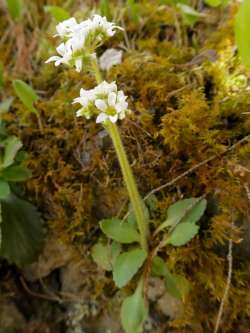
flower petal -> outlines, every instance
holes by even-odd
[[[101,113],[97,116],[96,121],[96,123],[101,123],[105,121],[105,119],[106,121],[108,117],[105,113]]]
[[[57,60],[62,59],[58,56],[53,56],[51,57],[44,62],[47,63],[55,61],[59,61]]]
[[[109,92],[108,98],[108,102],[109,106],[115,106],[116,98],[116,93],[112,92],[110,94]]]
[[[83,59],[79,58],[75,60],[76,71],[79,72],[82,70],[82,60]]]
[[[95,105],[99,110],[104,111],[107,109],[107,104],[105,103],[106,102],[100,99],[98,99],[95,101]]]
[[[76,116],[78,117],[82,116],[82,113],[83,109],[80,109],[76,111]]]
[[[113,123],[115,123],[118,119],[118,115],[117,114],[113,116],[109,116],[110,121]]]

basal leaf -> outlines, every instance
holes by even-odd
[[[250,39],[249,28],[250,6],[250,1],[248,0],[244,0],[241,4],[238,12],[235,19],[235,35],[236,43],[242,63],[248,68],[250,68]]]
[[[9,185],[6,181],[2,180],[0,180],[0,199],[4,199],[8,197],[10,194],[10,189]]]
[[[139,4],[134,0],[127,0],[126,3],[126,7],[128,8],[129,14],[129,15],[131,19],[134,23],[138,23],[139,21],[140,15],[139,8]]]
[[[14,263],[20,266],[31,263],[37,256],[41,247],[43,236],[42,225],[36,208],[31,204],[19,198],[13,194],[12,194],[5,199],[1,200],[2,214],[2,245],[0,251],[0,256],[6,258],[10,263]]]
[[[13,101],[13,97],[10,97],[6,99],[1,102],[0,103],[0,116],[5,113],[8,112],[11,105]]]
[[[3,161],[2,164],[2,168],[6,168],[13,164],[17,153],[22,146],[22,144],[20,140],[16,137],[15,136],[11,136],[2,142],[2,143],[5,148],[4,151]]]
[[[147,255],[145,251],[139,248],[138,248],[125,252],[119,255],[116,260],[114,265],[113,272],[113,279],[117,287],[121,288],[125,286],[137,272],[143,264],[145,260]]]
[[[171,274],[170,273],[167,267],[166,263],[161,257],[157,256],[156,255],[153,259],[152,266],[151,274],[154,276],[164,277],[165,276],[169,274]]]
[[[108,0],[100,0],[99,6],[100,10],[101,16],[104,16],[108,19],[106,20],[111,20],[112,18],[110,6],[110,1]]]
[[[103,269],[109,271],[112,269],[110,257],[110,249],[109,249],[107,244],[99,243],[97,243],[92,247],[91,252],[92,257],[96,264],[102,268]]]
[[[21,182],[27,180],[32,177],[32,173],[31,172],[27,167],[20,165],[16,166],[11,166],[5,169],[1,172],[1,177],[7,181],[16,182]]]
[[[206,15],[197,11],[189,5],[181,3],[177,3],[177,8],[179,8],[182,14],[184,24],[189,25],[191,26],[197,22],[199,18],[203,18],[207,16]]]
[[[169,273],[165,278],[165,282],[166,288],[169,294],[178,299],[183,300],[190,290],[190,284],[188,280],[183,276],[182,275]]]
[[[189,242],[198,232],[199,228],[200,227],[196,225],[191,223],[182,223],[178,225],[177,225],[171,234],[166,243],[166,244],[170,244],[176,246],[182,246]]]
[[[179,290],[182,297],[182,299],[184,299],[186,295],[190,292],[191,287],[190,283],[183,275],[177,274],[172,274],[176,282],[177,287]]]
[[[225,6],[228,2],[228,0],[205,0],[205,3],[212,7],[217,7],[221,5]]]
[[[13,20],[17,20],[21,18],[22,12],[22,1],[20,0],[6,0],[7,8],[9,13]]]
[[[121,318],[122,326],[125,332],[128,333],[140,333],[142,329],[143,324],[148,314],[148,310],[143,297],[143,286],[142,282],[140,282],[135,292],[132,296],[127,297],[123,302],[121,309]]]
[[[112,242],[112,244],[104,244],[101,242],[99,242],[93,246],[91,250],[91,254],[93,259],[96,263],[99,266],[105,270],[109,271],[112,270],[114,263],[121,251],[121,246],[120,244],[116,242]]]
[[[116,218],[112,218],[112,219],[101,220],[100,225],[101,229],[106,236],[118,242],[127,244],[125,243],[139,242],[139,234],[135,227],[136,226],[134,226]]]
[[[70,16],[69,12],[63,8],[58,6],[45,6],[44,8],[45,12],[48,12],[54,17],[57,22],[60,22],[68,19]]]
[[[17,95],[30,112],[36,113],[38,112],[35,108],[33,104],[34,104],[34,102],[38,100],[38,97],[36,93],[28,84],[21,80],[14,80],[13,82],[13,86],[15,91]]]
[[[167,220],[162,223],[157,229],[157,233],[163,229],[168,227],[172,227],[180,223],[195,223],[200,219],[204,212],[206,208],[207,203],[206,199],[196,198],[187,198],[189,199],[184,199],[177,202],[172,205],[168,208],[167,215]]]
[[[127,222],[132,225],[137,225],[136,219],[131,203],[129,206],[129,213],[127,218]],[[146,204],[142,201],[142,207],[144,215],[146,221],[148,221],[150,218],[149,210]]]
[[[178,287],[177,282],[174,275],[170,273],[171,274],[167,274],[167,276],[165,278],[165,282],[166,288],[169,294],[176,298],[180,300],[182,299],[182,295],[180,289]]]

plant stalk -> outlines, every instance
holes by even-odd
[[[143,202],[139,194],[137,186],[125,151],[120,135],[118,128],[116,124],[109,121],[104,125],[111,137],[120,165],[123,176],[124,181],[127,188],[130,199],[136,219],[138,228],[140,233],[140,243],[143,249],[146,251],[148,250],[147,235],[148,237],[148,226],[147,222],[143,208]],[[98,84],[102,82],[102,78],[97,61],[94,58],[92,62],[92,67]]]

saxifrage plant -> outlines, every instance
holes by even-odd
[[[95,118],[96,123],[100,123],[111,137],[121,169],[124,181],[130,198],[131,208],[123,220],[113,217],[100,221],[100,228],[109,241],[99,241],[92,249],[92,256],[96,263],[106,270],[112,272],[114,282],[118,288],[123,288],[133,279],[138,283],[134,293],[123,301],[121,308],[121,322],[126,333],[135,333],[140,332],[148,313],[148,306],[145,292],[149,275],[162,277],[169,293],[178,298],[183,298],[189,289],[188,281],[183,276],[171,273],[160,254],[160,250],[167,245],[182,246],[186,244],[197,235],[199,228],[197,223],[206,209],[206,201],[205,197],[184,199],[175,203],[168,208],[166,220],[159,224],[155,230],[151,228],[149,216],[149,209],[140,196],[135,179],[122,142],[117,124],[131,113],[128,106],[127,97],[122,90],[118,89],[116,82],[106,83],[100,70],[96,53],[96,49],[117,32],[115,31],[123,29],[99,15],[95,15],[79,24],[73,17],[56,25],[57,34],[55,36],[61,38],[62,42],[57,48],[58,55],[50,57],[46,62],[55,62],[56,67],[62,64],[75,68],[77,72],[88,70],[92,72],[96,78],[97,86],[90,90],[80,89],[80,96],[74,99],[73,103],[78,103],[82,106],[75,114],[79,117],[84,117],[88,119]],[[160,239],[156,247],[152,248],[150,240],[156,237]]]

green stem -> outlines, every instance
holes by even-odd
[[[100,71],[98,63],[96,58],[92,58],[91,64],[92,66],[92,68],[97,82],[99,85],[102,81],[102,75]]]
[[[119,161],[123,176],[129,195],[133,208],[137,223],[140,234],[140,242],[143,249],[147,251],[147,240],[148,230],[147,223],[144,212],[143,208],[142,203],[133,174],[127,158],[127,156],[122,143],[118,128],[116,125],[109,121],[105,126],[109,133],[112,139],[118,159]]]
[[[139,194],[137,186],[129,163],[127,157],[119,132],[117,125],[109,121],[104,125],[111,137],[119,161],[125,184],[127,188],[128,192],[136,219],[138,228],[140,233],[140,243],[143,249],[146,251],[148,250],[147,235],[148,237],[148,226],[146,218],[144,213],[142,200]],[[92,67],[98,84],[102,82],[102,76],[96,59],[92,59]]]

